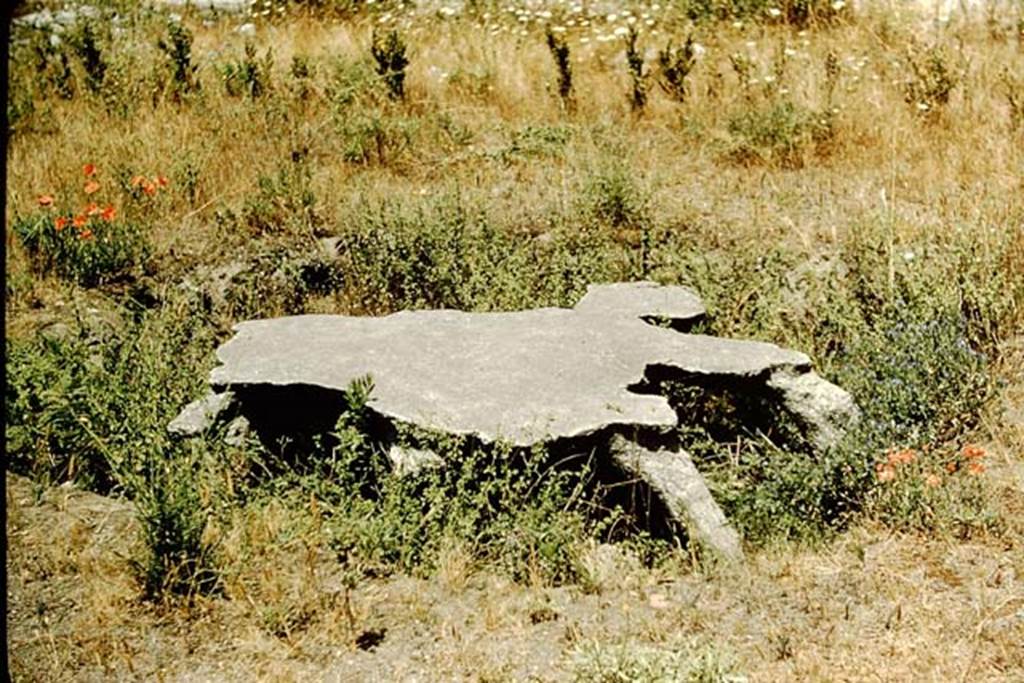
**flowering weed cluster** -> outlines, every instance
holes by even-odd
[[[37,272],[44,273],[52,272],[86,286],[95,286],[111,280],[140,262],[148,254],[148,241],[138,225],[119,219],[115,204],[94,201],[103,188],[96,166],[88,162],[82,166],[84,202],[77,211],[64,208],[67,204],[46,193],[36,199],[40,210],[29,216],[16,219],[11,227],[31,257]],[[146,187],[155,193],[157,184],[146,180]]]
[[[871,507],[878,518],[898,528],[919,529],[952,528],[962,536],[989,525],[994,521],[986,511],[980,477],[985,471],[985,450],[977,445],[969,444],[953,454],[939,450],[891,449],[875,465],[875,474],[878,484],[874,489]]]

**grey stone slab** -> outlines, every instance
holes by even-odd
[[[529,446],[542,441],[583,437],[613,426],[672,428],[678,419],[664,396],[635,393],[628,388],[643,380],[648,367],[657,366],[687,376],[765,377],[783,368],[799,374],[810,369],[808,356],[765,343],[683,334],[646,323],[643,316],[685,317],[703,313],[699,300],[686,288],[657,288],[647,283],[591,286],[577,309],[544,308],[517,312],[471,313],[450,310],[405,311],[381,318],[311,315],[244,322],[236,326],[236,336],[217,351],[221,365],[213,370],[210,381],[215,387],[304,385],[344,391],[353,380],[370,373],[376,383],[369,407],[387,419],[453,434],[473,436],[488,444],[502,439],[516,446]],[[611,303],[602,314],[601,300]]]
[[[721,559],[732,561],[742,560],[743,554],[739,535],[728,522],[726,516],[713,498],[704,480],[686,451],[649,450],[616,434],[611,440],[610,451],[613,459],[624,471],[646,483],[665,506],[672,521],[683,526],[704,546]]]

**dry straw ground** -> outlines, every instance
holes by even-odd
[[[268,3],[269,15],[211,17],[185,10],[177,21],[127,2],[104,3],[124,21],[95,25],[102,77],[80,24],[52,39],[47,31],[16,32],[12,49],[7,204],[8,643],[12,670],[19,680],[139,678],[166,680],[781,680],[1024,681],[1024,200],[1024,7],[1006,2],[939,24],[893,8],[813,3],[692,3],[534,8],[484,3],[462,10],[334,3]],[[254,446],[187,451],[166,442],[161,425],[201,388],[214,348],[238,319],[303,312],[384,313],[406,306],[454,306],[485,310],[571,303],[588,280],[629,278],[688,283],[708,298],[713,333],[764,338],[807,351],[832,378],[846,380],[869,414],[892,413],[869,453],[865,441],[812,475],[762,464],[714,481],[750,536],[750,563],[718,568],[677,550],[551,522],[543,497],[513,524],[462,531],[454,521],[409,531],[408,498],[378,508],[306,470],[291,471]],[[177,582],[151,532],[171,529],[186,555],[215,547],[216,590],[200,592],[201,574]],[[370,54],[375,32],[395,30],[408,47],[404,98],[391,98]],[[696,43],[682,103],[660,88],[657,50]],[[646,105],[637,111],[623,42],[633,26],[645,61]],[[561,97],[546,28],[570,47],[572,103]],[[740,436],[728,447],[736,462],[759,463],[763,439]],[[910,450],[916,467],[887,482],[889,458]],[[192,37],[188,59],[169,57],[175,25]],[[326,236],[342,237],[341,264],[320,254]],[[983,468],[959,455],[968,443],[982,446]],[[362,453],[357,432],[338,427],[347,448]],[[841,492],[817,499],[799,487]]]

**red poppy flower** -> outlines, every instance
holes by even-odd
[[[168,187],[169,181],[166,177],[161,175],[156,177],[156,183],[161,187]]]
[[[90,239],[94,236],[92,230],[87,228],[79,233],[79,238],[84,240],[86,239]]]
[[[66,216],[60,216],[55,219],[54,226],[56,231],[59,232],[65,228],[69,222]]]
[[[116,216],[116,208],[112,205],[107,205],[103,210],[101,214],[102,219],[109,222],[114,220]]]
[[[157,188],[155,184],[147,180],[142,183],[143,192],[147,195],[152,196],[156,194]]]
[[[100,214],[101,210],[99,206],[94,203],[89,203],[85,209],[86,216],[95,216]]]
[[[88,177],[92,177],[96,172],[96,168],[94,164],[88,163],[83,165],[83,172],[84,176]]]
[[[79,214],[74,217],[72,223],[75,228],[82,228],[87,224],[88,220],[87,216],[83,214]]]
[[[53,196],[49,195],[42,195],[38,197],[37,201],[39,205],[45,207],[49,207],[53,205],[54,201]]]
[[[85,184],[84,188],[85,194],[92,194],[99,190],[101,186],[96,180],[91,180]]]

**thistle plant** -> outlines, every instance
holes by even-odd
[[[692,36],[688,36],[683,46],[676,49],[670,41],[664,49],[659,51],[658,62],[660,74],[659,85],[668,96],[677,102],[682,103],[686,98],[688,91],[686,80],[696,63],[695,45]]]
[[[199,89],[199,83],[196,77],[198,66],[193,64],[191,60],[191,50],[193,37],[190,31],[177,23],[171,23],[168,28],[168,40],[159,40],[158,47],[167,57],[172,76],[171,86],[173,95],[176,100],[180,100],[181,96],[188,93]]]
[[[86,75],[85,82],[90,91],[97,93],[102,92],[108,66],[99,44],[97,35],[90,22],[84,22],[73,41],[73,47],[81,62]]]
[[[546,33],[546,42],[555,62],[558,73],[558,92],[564,108],[567,112],[573,112],[575,108],[575,100],[572,81],[572,71],[570,59],[570,51],[568,45],[563,37],[554,33],[549,28]]]
[[[408,66],[407,47],[404,41],[397,31],[392,30],[382,38],[375,30],[372,38],[371,53],[376,63],[376,71],[385,84],[389,97],[394,100],[403,100],[405,96],[405,89],[406,67]]]
[[[644,57],[637,45],[638,33],[635,28],[631,27],[625,38],[626,48],[626,60],[631,80],[631,90],[629,97],[632,111],[636,114],[642,113],[647,103],[647,83],[650,73],[644,69]]]

